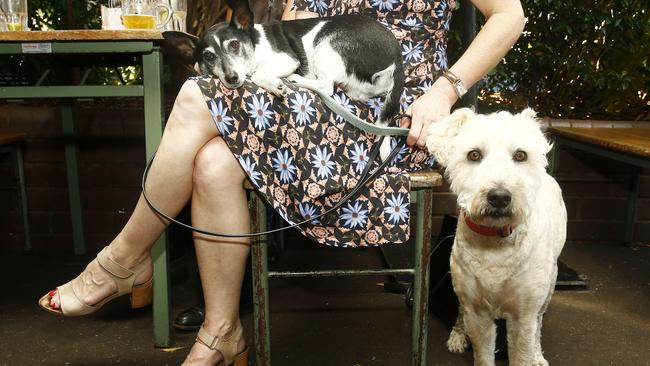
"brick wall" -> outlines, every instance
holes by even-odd
[[[75,106],[75,120],[78,136],[80,181],[88,251],[98,250],[117,234],[130,215],[140,191],[140,181],[145,162],[143,112],[136,107],[116,108],[114,104],[83,102]],[[56,104],[31,102],[27,104],[0,104],[0,130],[25,132],[29,136],[25,149],[25,166],[31,228],[34,251],[58,250],[72,251],[71,230],[60,112]],[[570,241],[620,243],[623,233],[623,220],[625,211],[626,189],[621,182],[602,179],[621,178],[626,173],[625,168],[620,165],[564,152],[561,156],[561,182],[570,219],[568,233]],[[0,244],[5,249],[21,250],[23,235],[14,191],[3,189],[0,193]],[[641,178],[635,241],[650,241],[650,173]],[[437,190],[434,208],[437,229],[444,214],[456,212],[455,199],[445,186]],[[0,188],[12,185],[12,160],[3,157],[0,161]]]
[[[82,103],[74,109],[76,130],[78,135],[78,157],[81,192],[87,244],[89,250],[101,248],[117,233],[130,214],[140,191],[140,179],[145,162],[143,112],[135,108],[118,109],[112,108],[91,109],[91,103]],[[60,110],[56,104],[39,105],[33,101],[28,104],[0,104],[0,130],[25,132],[29,137],[25,146],[25,172],[32,239],[34,250],[72,250],[70,214],[64,151],[64,140],[61,125]],[[18,248],[22,245],[22,229],[18,215],[15,192],[8,190],[0,190],[0,243]],[[0,162],[1,175],[0,186],[11,184],[12,160],[4,157]]]

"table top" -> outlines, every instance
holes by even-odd
[[[158,30],[93,30],[64,30],[42,31],[22,31],[0,32],[0,42],[41,42],[64,41],[140,41],[163,40],[162,32]]]
[[[609,149],[646,158],[650,158],[650,128],[567,128],[551,127],[547,130],[552,134],[582,142],[600,146]]]

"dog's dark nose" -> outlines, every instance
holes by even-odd
[[[225,76],[225,81],[230,84],[236,84],[238,81],[238,77],[235,73],[235,75],[229,75]]]
[[[511,194],[508,190],[502,189],[491,189],[487,195],[487,199],[490,205],[496,208],[505,208],[510,204],[511,200]]]

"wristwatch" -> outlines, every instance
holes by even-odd
[[[467,93],[467,89],[464,85],[462,81],[453,73],[449,70],[447,70],[442,76],[446,78],[452,85],[453,86],[455,91],[459,98],[461,98]]]

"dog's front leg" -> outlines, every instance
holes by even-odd
[[[474,366],[495,366],[494,354],[496,337],[496,327],[492,318],[489,314],[479,314],[466,308],[463,312],[463,319],[466,333],[470,339],[473,348]]]
[[[283,82],[279,77],[275,77],[270,75],[258,72],[251,75],[251,81],[255,84],[263,88],[279,97],[284,97],[286,94],[286,86]]]
[[[537,315],[515,319],[507,319],[508,347],[509,364],[512,366],[529,366],[533,365],[538,366],[539,364],[535,363],[536,341],[536,336],[538,328],[538,320]]]
[[[294,73],[300,65],[298,61],[288,57],[283,57],[281,62],[272,62],[267,66],[258,66],[255,72],[251,76],[251,81],[272,93],[280,97],[286,96],[287,91],[287,87],[281,79]]]

